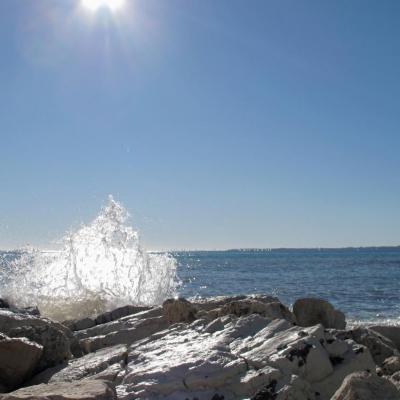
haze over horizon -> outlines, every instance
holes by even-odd
[[[87,10],[79,0],[1,0],[0,5],[0,111],[0,249],[15,248],[29,243],[40,248],[48,248],[66,232],[94,219],[110,193],[128,209],[147,249],[292,248],[398,246],[400,242],[400,134],[400,81],[397,76],[400,69],[400,1],[390,0],[383,3],[364,1],[281,1],[199,0],[187,1],[129,0],[119,10]]]

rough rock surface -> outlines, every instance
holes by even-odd
[[[141,319],[134,318],[104,327],[105,329],[104,333],[93,337],[89,336],[80,340],[80,344],[83,350],[87,353],[93,352],[100,349],[120,344],[129,344],[147,337],[168,327],[168,321],[163,317],[157,317],[151,318]]]
[[[283,319],[271,320],[256,314],[239,317],[228,315],[212,322],[213,330],[207,320],[198,320],[189,325],[175,325],[168,329],[131,346],[129,351],[127,373],[122,382],[117,388],[120,399],[183,399],[196,397],[200,400],[208,400],[215,396],[224,396],[224,400],[230,400],[255,396],[263,390],[269,391],[277,399],[311,399],[317,387],[321,393],[319,399],[328,400],[348,373],[376,367],[366,347],[337,340],[320,325],[308,328],[300,328]],[[325,346],[328,340],[332,345],[335,341],[343,343],[343,358],[333,357]]]
[[[17,335],[28,334],[38,342],[42,340],[49,350],[54,341],[42,339],[54,330],[63,334],[65,339],[88,353],[83,356],[76,351],[76,358],[53,364],[47,363],[45,369],[23,384],[27,388],[7,395],[6,400],[19,399],[53,400],[113,399],[117,396],[118,400],[228,400],[261,399],[276,400],[330,400],[348,375],[356,372],[376,370],[378,361],[385,381],[392,387],[400,386],[397,351],[393,343],[383,336],[365,328],[358,328],[347,331],[325,328],[322,323],[303,328],[295,324],[296,317],[274,297],[257,295],[205,299],[192,303],[184,299],[169,300],[161,307],[146,308],[124,307],[105,314],[101,317],[69,322],[73,331],[47,319],[23,314],[0,310],[0,328]],[[318,318],[325,323],[332,318],[332,311],[328,306],[325,316],[322,311]],[[108,385],[104,386],[104,381],[116,386],[116,395]],[[30,331],[39,329],[41,333],[36,335]],[[102,382],[102,386],[92,382]]]
[[[336,336],[344,340],[349,339],[354,340],[354,341],[367,347],[370,351],[373,358],[377,365],[381,366],[385,359],[398,354],[398,352],[394,344],[387,338],[377,333],[370,329],[363,327],[357,327],[347,331],[337,332]]]
[[[315,325],[320,323],[326,328],[341,329],[345,329],[346,324],[344,315],[341,311],[337,310],[328,302],[324,300],[315,298],[304,298],[296,301],[293,306],[293,312],[296,318],[298,325],[306,327]]]
[[[295,318],[288,308],[278,301],[264,302],[254,299],[243,299],[241,300],[235,300],[228,303],[224,305],[220,308],[216,310],[217,315],[220,316],[228,315],[230,314],[238,316],[243,316],[253,314],[258,314],[271,319],[285,319],[291,322],[295,323]]]
[[[34,385],[44,383],[69,382],[79,380],[86,378],[98,378],[100,373],[100,378],[115,381],[117,377],[124,369],[127,357],[127,347],[123,345],[118,345],[113,347],[109,347],[86,355],[80,358],[71,360],[68,364],[50,368],[37,375],[28,382],[27,385]]]
[[[27,314],[16,313],[6,310],[0,310],[0,332],[12,337],[24,337],[43,346],[43,351],[37,366],[36,370],[41,370],[58,364],[64,362],[71,357],[71,352],[70,341],[73,337],[71,332],[64,326],[56,322],[43,318]]]
[[[27,387],[7,394],[0,397],[1,400],[116,400],[116,397],[114,389],[110,382],[99,380],[82,380],[82,381],[67,383],[45,384]]]
[[[382,367],[381,369],[384,375],[388,375],[388,376],[392,375],[397,372],[400,371],[400,357],[398,356],[393,356],[388,358],[382,363]]]
[[[350,375],[345,379],[343,383],[333,396],[331,400],[400,400],[400,393],[391,382],[374,374],[366,372],[358,372]]]
[[[13,389],[25,381],[32,374],[38,363],[43,351],[43,347],[24,338],[10,338],[0,333],[0,384],[6,388]]]
[[[395,326],[377,325],[373,325],[375,326],[371,326],[368,328],[387,338],[392,341],[392,343],[396,346],[397,350],[399,350],[400,352],[400,326]]]
[[[196,318],[197,309],[190,302],[183,298],[177,299],[170,299],[166,300],[163,304],[163,308],[164,314],[167,319],[169,323],[188,322],[193,322]]]

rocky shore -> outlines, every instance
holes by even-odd
[[[0,400],[128,400],[132,399],[171,400],[400,400],[400,327],[379,326],[346,328],[345,316],[326,301],[318,299],[299,299],[290,310],[275,297],[258,295],[254,296],[218,297],[192,302],[182,299],[169,299],[160,307],[143,307],[127,306],[90,318],[60,323],[40,316],[39,309],[15,309],[0,299]]]

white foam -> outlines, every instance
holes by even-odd
[[[175,259],[167,254],[149,254],[141,247],[138,232],[126,224],[129,215],[123,207],[110,196],[108,204],[91,224],[81,226],[76,232],[66,234],[63,240],[63,250],[56,252],[47,252],[32,250],[26,252],[11,265],[13,271],[6,288],[2,287],[2,295],[6,296],[18,306],[28,306],[37,305],[43,314],[58,319],[75,318],[97,313],[127,304],[150,305],[159,304],[168,297],[175,296],[178,284]]]

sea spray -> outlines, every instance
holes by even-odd
[[[92,223],[80,227],[77,231],[66,234],[63,240],[63,250],[55,252],[32,250],[26,251],[11,264],[6,277],[2,279],[1,295],[6,297],[20,307],[37,305],[42,314],[59,320],[93,315],[125,304],[150,305],[159,304],[167,298],[175,295],[178,285],[176,273],[176,260],[168,254],[149,254],[141,247],[138,232],[127,224],[128,214],[124,207],[110,196],[109,201]]]

